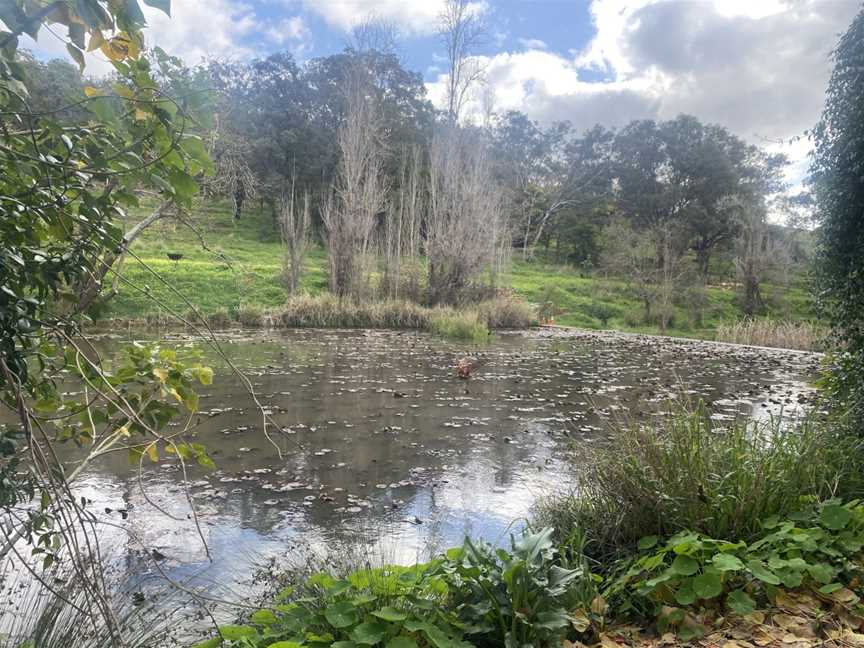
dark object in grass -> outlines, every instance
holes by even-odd
[[[183,258],[183,254],[174,252],[174,253],[169,252],[167,255],[168,259],[172,261],[176,262],[182,259]]]

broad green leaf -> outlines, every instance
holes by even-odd
[[[822,584],[828,584],[832,582],[836,574],[836,570],[830,565],[826,563],[816,563],[818,564],[808,565],[808,571],[813,579]]]
[[[429,623],[415,619],[408,619],[404,624],[404,628],[410,632],[418,632],[427,629]]]
[[[781,582],[777,576],[766,568],[764,564],[759,561],[754,559],[747,562],[747,568],[754,577],[763,582],[773,585],[779,585]]]
[[[353,603],[346,601],[342,601],[333,604],[327,607],[324,612],[325,617],[330,625],[338,629],[350,627],[358,622],[359,618],[357,611]]]
[[[739,571],[744,569],[744,564],[740,559],[733,555],[725,553],[714,554],[712,559],[712,563],[715,568],[720,571]]]
[[[799,587],[803,581],[803,572],[790,569],[783,569],[776,572],[782,583],[786,587],[792,589]]]
[[[376,622],[365,622],[354,628],[351,633],[351,638],[355,643],[363,645],[374,645],[378,643],[382,640],[386,633],[387,628],[383,624]]]
[[[257,631],[253,627],[244,625],[226,625],[218,627],[219,632],[223,639],[232,641],[235,640],[239,640],[244,637],[249,637],[257,635]]]
[[[826,594],[830,594],[843,588],[842,583],[838,583],[834,582],[836,583],[831,583],[823,586],[818,589],[819,593]]]
[[[534,625],[538,627],[552,631],[558,630],[569,626],[570,622],[570,617],[562,607],[558,609],[549,610],[538,613],[535,620]]]
[[[123,3],[127,19],[138,25],[142,25],[146,24],[146,20],[137,0],[124,0]]]
[[[409,637],[399,636],[394,638],[387,642],[386,648],[418,648],[418,645],[415,640]]]
[[[693,588],[693,579],[687,579],[681,583],[681,584],[675,593],[675,599],[678,604],[684,606],[690,605],[696,601],[697,596]]]
[[[303,648],[303,644],[291,641],[280,641],[268,645],[268,648]],[[334,647],[337,644],[333,644]]]
[[[846,527],[851,518],[851,514],[848,509],[840,505],[829,505],[823,507],[820,513],[820,521],[822,525],[832,530],[840,530]]]
[[[271,610],[263,609],[257,611],[251,615],[250,619],[254,623],[262,625],[270,625],[276,623],[278,619],[274,613]]]
[[[723,589],[722,578],[719,573],[712,572],[708,572],[697,576],[693,579],[693,591],[700,599],[711,599],[721,594]]]
[[[213,172],[213,163],[208,154],[201,139],[197,137],[190,137],[182,141],[181,147],[186,154],[192,159],[199,163],[208,174]]]
[[[219,648],[222,644],[222,640],[218,637],[214,637],[196,645],[192,648]]]
[[[385,606],[379,610],[372,612],[372,615],[385,621],[392,622],[400,622],[407,619],[407,615],[400,610],[389,606]]]
[[[656,546],[658,542],[658,536],[646,536],[642,538],[638,541],[638,549],[642,551],[648,550]]]
[[[679,555],[672,561],[671,569],[674,573],[685,576],[690,576],[694,574],[698,571],[699,567],[698,561],[691,557],[686,555]]]
[[[184,171],[173,167],[169,172],[168,180],[178,198],[185,200],[190,200],[198,192],[198,185],[193,178]]]
[[[751,612],[755,609],[755,603],[751,597],[745,592],[742,590],[736,590],[731,592],[730,592],[726,599],[726,603],[730,610],[739,614],[747,614]]]

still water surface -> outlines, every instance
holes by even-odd
[[[151,500],[174,516],[166,517],[145,500],[137,476],[120,453],[101,461],[81,480],[78,491],[94,501],[93,508],[106,523],[104,541],[136,592],[160,587],[153,562],[120,527],[158,553],[160,566],[173,578],[229,596],[247,596],[250,573],[267,557],[280,557],[298,545],[320,549],[360,545],[394,562],[422,560],[439,549],[459,543],[466,534],[504,543],[539,495],[572,487],[581,449],[603,438],[608,425],[629,416],[649,420],[664,413],[669,396],[682,395],[710,402],[715,419],[794,414],[808,395],[819,357],[809,354],[635,336],[554,332],[503,333],[481,349],[409,332],[299,330],[224,334],[220,337],[225,354],[249,377],[262,404],[282,430],[265,439],[261,415],[239,377],[233,376],[215,354],[207,358],[217,371],[213,387],[202,390],[201,415],[193,440],[206,444],[219,469],[191,474],[192,493],[211,559],[188,517],[190,508],[180,484],[178,465],[170,460],[146,467],[141,481]],[[456,378],[456,363],[467,354],[479,365],[468,381]],[[140,335],[108,335],[99,342],[108,351]],[[176,335],[172,344],[187,342]]]

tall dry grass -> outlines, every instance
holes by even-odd
[[[302,295],[291,296],[279,314],[278,321],[285,327],[340,328],[380,328],[425,330],[449,337],[475,340],[481,337],[487,337],[490,329],[525,328],[536,323],[537,317],[531,306],[513,296],[502,296],[482,302],[474,306],[457,309],[442,306],[427,307],[408,301],[392,300],[356,302],[350,299],[340,299],[330,293],[316,296]]]
[[[703,404],[691,408],[677,403],[667,419],[651,425],[627,423],[611,431],[611,437],[580,452],[579,462],[582,467],[577,490],[539,500],[535,508],[534,523],[537,527],[553,526],[562,538],[577,530],[589,539],[589,552],[599,558],[609,558],[631,550],[642,536],[667,537],[683,530],[694,530],[715,538],[747,539],[761,529],[761,521],[773,515],[787,515],[799,509],[804,498],[859,497],[864,487],[861,470],[864,459],[864,444],[815,414],[794,423],[777,419],[761,422],[746,419],[726,424],[713,422]]]
[[[759,319],[757,320],[742,320],[733,324],[720,324],[716,330],[716,341],[757,346],[773,347],[812,351],[819,351],[824,350],[824,341],[829,333],[825,327],[809,322],[794,322],[781,320]]]

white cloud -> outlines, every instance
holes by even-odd
[[[690,113],[705,121],[721,124],[753,143],[794,138],[815,123],[821,110],[825,85],[831,68],[829,53],[860,7],[857,0],[594,0],[589,10],[597,33],[583,49],[563,55],[534,47],[521,52],[503,52],[486,59],[487,79],[495,94],[497,111],[517,109],[542,122],[569,119],[578,130],[598,123],[614,127],[636,118],[671,118],[680,113]],[[788,181],[798,183],[806,167],[807,141],[784,147],[795,165],[788,172]],[[443,99],[443,75],[429,85],[431,99]]]
[[[548,47],[545,41],[540,39],[532,38],[518,38],[519,42],[525,49],[532,50],[546,50]]]
[[[438,25],[438,18],[443,9],[445,0],[304,0],[304,7],[309,11],[318,14],[331,25],[347,32],[371,16],[392,24],[404,35],[428,35],[436,32]],[[472,10],[480,14],[488,10],[488,6],[485,0],[469,3]]]
[[[233,58],[245,59],[266,54],[269,50],[249,44],[255,37],[270,45],[289,48],[295,55],[302,55],[311,44],[311,33],[301,17],[297,16],[266,20],[259,19],[250,3],[228,0],[174,0],[170,18],[160,10],[141,4],[148,24],[143,33],[147,46],[160,46],[170,54],[179,56],[188,64],[193,65],[208,57]],[[66,50],[66,30],[54,27],[41,29],[37,42],[23,37],[21,47],[32,50],[41,58],[70,58]],[[97,76],[108,74],[113,70],[111,63],[98,51],[85,54],[86,73]]]
[[[309,47],[311,43],[311,33],[301,16],[294,16],[292,17],[283,19],[272,25],[265,27],[262,31],[263,35],[270,41],[280,46],[287,47],[297,56],[301,56]]]
[[[171,17],[156,9],[144,6],[144,12],[149,26],[144,32],[148,44],[159,45],[170,54],[180,56],[189,64],[196,64],[202,59],[210,56],[247,58],[255,54],[251,49],[240,44],[241,39],[259,30],[260,26],[251,6],[245,3],[232,0],[175,0],[172,4],[172,13]]]

